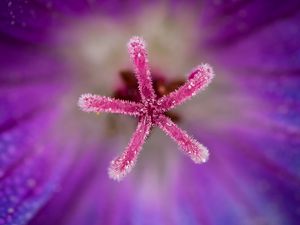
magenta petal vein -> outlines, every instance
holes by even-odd
[[[152,127],[155,126],[159,127],[179,145],[180,149],[196,163],[205,163],[208,159],[209,153],[206,147],[201,144],[176,125],[171,119],[167,117],[164,113],[189,99],[207,86],[214,76],[212,68],[208,64],[203,64],[196,67],[188,74],[188,80],[181,87],[167,95],[157,99],[152,83],[151,75],[149,67],[145,41],[139,37],[132,37],[128,44],[128,49],[130,57],[135,69],[135,74],[138,82],[139,92],[141,96],[141,102],[135,102],[127,101],[91,94],[84,94],[79,98],[78,105],[84,112],[93,112],[97,113],[102,112],[115,113],[134,116],[139,120],[137,128],[124,152],[112,161],[108,170],[109,177],[119,181],[127,174],[131,171],[134,166],[140,151],[147,138]]]

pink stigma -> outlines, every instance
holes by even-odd
[[[137,79],[139,91],[141,98],[140,102],[125,101],[113,98],[90,94],[83,94],[79,99],[78,105],[84,112],[103,112],[116,113],[134,116],[138,118],[138,125],[128,145],[123,153],[112,161],[108,170],[109,178],[120,181],[125,175],[131,171],[134,166],[140,151],[149,134],[152,127],[156,126],[160,128],[178,144],[184,153],[192,159],[196,163],[203,163],[208,160],[209,154],[208,149],[190,136],[183,130],[178,127],[165,113],[169,110],[189,99],[209,84],[214,76],[212,68],[208,64],[203,64],[196,67],[189,73],[187,81],[175,91],[161,97],[156,96],[152,83],[151,75],[148,63],[148,56],[145,41],[139,37],[132,37],[128,44],[128,49],[130,57],[135,69],[135,75]]]

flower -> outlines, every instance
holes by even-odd
[[[212,69],[207,65],[202,65],[196,68],[190,73],[188,81],[178,89],[163,97],[157,99],[152,83],[148,62],[146,48],[144,40],[138,37],[133,37],[129,42],[128,47],[131,58],[135,66],[136,75],[139,85],[139,89],[142,101],[140,103],[114,99],[90,94],[85,94],[80,97],[78,105],[83,111],[100,113],[98,112],[120,113],[126,115],[131,115],[139,117],[139,123],[137,128],[131,139],[129,144],[122,156],[117,158],[111,162],[111,166],[109,170],[109,176],[113,179],[120,180],[131,170],[135,163],[138,155],[149,133],[152,126],[156,125],[162,129],[165,133],[175,140],[185,153],[196,163],[202,163],[207,161],[208,157],[208,150],[202,145],[188,135],[187,133],[176,126],[169,117],[165,116],[164,113],[175,106],[180,104],[193,96],[207,85],[213,77]]]
[[[0,4],[0,64],[0,224],[44,224],[181,224],[254,224],[290,225],[298,224],[299,212],[299,75],[299,1],[220,1],[154,1],[148,2],[128,1],[86,0],[61,1],[57,0],[37,1],[2,0]],[[147,39],[153,82],[157,96],[161,97],[177,88],[187,78],[181,75],[190,68],[200,62],[209,62],[217,75],[207,89],[188,103],[168,112],[169,117],[211,150],[208,162],[200,166],[191,163],[189,159],[173,153],[177,145],[163,135],[160,129],[153,128],[133,171],[123,182],[114,182],[107,178],[107,168],[109,160],[118,153],[127,142],[136,126],[135,118],[106,114],[94,115],[80,112],[75,105],[81,93],[91,92],[131,101],[140,101],[128,62],[124,44],[134,33]]]

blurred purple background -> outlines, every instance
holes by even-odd
[[[29,224],[34,225],[96,225],[101,224],[140,225],[148,224],[175,225],[288,225],[299,224],[300,212],[300,16],[300,1],[294,0],[283,1],[215,0],[211,1],[63,0],[1,0],[0,6],[0,224],[15,225]],[[123,71],[132,70],[125,43],[134,35],[141,35],[147,41],[152,72],[169,81],[186,79],[185,74],[193,67],[201,63],[209,63],[214,69],[216,76],[211,85],[202,93],[174,111],[179,119],[177,123],[210,149],[210,159],[206,164],[196,165],[181,153],[176,145],[158,129],[154,129],[141,154],[135,168],[122,182],[111,181],[107,175],[107,168],[111,160],[123,150],[136,126],[136,121],[130,117],[102,114],[98,116],[81,112],[77,106],[78,97],[85,92],[111,96],[124,85],[120,75]]]

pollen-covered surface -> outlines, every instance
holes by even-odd
[[[101,112],[116,113],[132,115],[136,116],[139,115],[139,111],[142,106],[141,104],[127,101],[114,99],[112,98],[101,96],[90,94],[84,94],[79,98],[78,105],[83,111],[89,112],[93,112],[97,113]]]
[[[212,69],[208,64],[204,64],[197,67],[191,71],[188,75],[188,79],[186,83],[173,92],[166,96],[163,96],[162,98],[158,100],[158,104],[162,107],[160,108],[165,111],[171,109],[194,96],[198,92],[204,89],[211,81],[214,76],[214,74]]]
[[[155,97],[155,93],[152,84],[151,74],[150,72],[148,58],[145,41],[142,38],[138,37],[132,37],[128,44],[128,49],[130,56],[135,68],[135,73],[139,84],[139,88],[142,99],[145,100],[154,99]]]
[[[186,132],[182,130],[169,118],[164,115],[165,111],[178,105],[195,95],[197,92],[207,86],[213,77],[213,72],[211,67],[206,64],[201,65],[197,67],[190,73],[186,82],[176,90],[167,95],[157,99],[153,86],[147,58],[146,44],[142,38],[138,37],[132,37],[128,44],[129,53],[135,68],[135,74],[137,79],[141,101],[137,103],[129,101],[118,100],[90,94],[85,94],[80,97],[78,104],[83,111],[91,112],[105,112],[118,113],[139,116],[139,121],[138,126],[123,154],[111,162],[108,172],[110,178],[120,181],[125,175],[131,171],[137,159],[137,157],[149,133],[152,126],[156,125],[176,141],[185,153],[196,163],[205,163],[208,159],[208,151],[205,147],[189,136]]]
[[[158,126],[170,137],[178,144],[185,154],[189,156],[194,162],[199,164],[207,161],[209,157],[209,153],[206,147],[201,144],[193,138],[189,136],[186,132],[178,127],[172,120],[165,116],[162,115],[157,119],[156,124]]]
[[[145,141],[148,135],[149,135],[150,129],[152,125],[148,117],[143,117],[139,123],[138,124],[137,128],[130,141],[123,154],[112,161],[108,170],[109,177],[110,177],[115,180],[120,181],[125,175],[131,171],[135,164],[139,153],[140,152]]]
[[[151,123],[155,123],[160,114],[162,114],[161,108],[160,107],[155,100],[151,100],[151,99],[143,102],[143,106],[140,111],[140,116],[146,116],[150,118]]]

